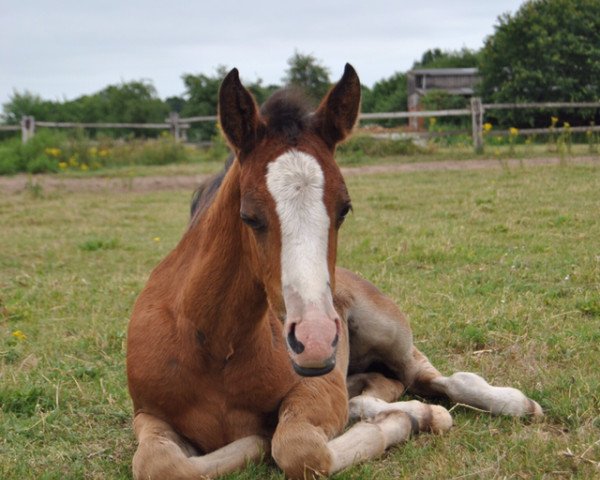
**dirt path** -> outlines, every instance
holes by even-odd
[[[115,192],[148,192],[162,190],[175,190],[179,189],[192,190],[201,182],[211,175],[200,175],[150,176],[126,178],[111,178],[101,177],[79,178],[66,178],[53,175],[20,175],[9,177],[0,177],[0,194],[15,194],[25,190],[32,185],[39,186],[45,192],[58,190],[66,192],[96,192],[100,191]],[[492,159],[485,160],[437,161],[402,164],[372,165],[353,167],[342,167],[342,173],[346,176],[369,174],[396,173],[423,171],[501,169],[502,165],[498,160]],[[528,167],[560,164],[560,159],[555,157],[525,159],[521,161],[515,159],[507,160],[505,164],[510,168],[517,168],[522,164]],[[568,159],[568,164],[589,164],[600,165],[600,157],[587,156]]]

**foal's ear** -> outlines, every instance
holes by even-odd
[[[360,109],[361,88],[359,79],[357,74],[353,67],[347,63],[342,77],[338,83],[332,88],[322,101],[315,114],[316,127],[318,131],[332,149],[349,135],[357,120]]]
[[[252,149],[256,143],[259,124],[258,108],[254,99],[250,92],[244,88],[240,81],[238,69],[234,68],[227,75],[222,82],[219,93],[219,121],[226,138],[234,150],[237,155],[243,151],[248,151]]]

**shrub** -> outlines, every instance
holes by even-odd
[[[18,147],[21,141],[15,139],[4,142],[0,145],[0,175],[14,174],[22,170],[20,157],[18,153]]]
[[[342,158],[342,162],[353,163],[352,159],[358,156],[377,157],[381,157],[403,155],[411,155],[421,153],[425,153],[426,149],[415,144],[409,139],[400,139],[396,140],[375,138],[368,135],[356,135],[339,147],[338,151]]]
[[[58,132],[54,132],[46,130],[42,130],[31,139],[27,144],[23,145],[19,139],[11,139],[0,144],[0,174],[12,174],[20,172],[40,173],[47,172],[58,171],[59,167],[59,159],[50,153],[56,150],[54,147],[64,141],[66,136]]]
[[[80,130],[69,134],[48,130],[40,130],[25,146],[17,139],[0,143],[0,174],[14,174],[19,172],[40,173],[77,170],[81,171],[94,170],[105,166],[140,165],[161,165],[186,162],[191,158],[185,146],[175,142],[169,134],[162,135],[158,140],[143,140],[117,141],[104,135],[93,140],[84,132]]]
[[[124,142],[104,143],[99,151],[103,156],[104,159],[103,164],[112,166],[123,165],[163,165],[174,163],[181,163],[189,161],[189,157],[188,152],[185,146],[176,142],[168,135],[155,140],[139,140]]]

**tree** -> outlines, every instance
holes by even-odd
[[[487,39],[482,53],[480,70],[482,77],[480,92],[486,101],[497,102],[591,101],[597,101],[600,97],[600,4],[597,0],[534,0],[524,3],[514,15],[506,14],[499,17],[494,34]],[[513,116],[512,120],[538,124],[541,120],[532,113],[526,113],[526,118]],[[550,112],[546,112],[543,124],[547,124]]]
[[[397,72],[389,77],[376,82],[371,89],[363,85],[362,88],[362,94],[361,111],[366,113],[375,112],[382,112],[407,111],[407,83],[406,74],[401,72]],[[378,120],[374,121],[368,121],[363,123],[375,123],[379,125],[391,127],[406,122],[395,120]]]
[[[287,62],[289,66],[283,79],[284,85],[298,87],[305,91],[308,96],[316,103],[325,95],[330,87],[331,83],[329,76],[329,70],[324,66],[314,56],[300,53],[297,50],[291,58]]]
[[[480,51],[473,50],[466,48],[459,50],[443,50],[437,48],[430,49],[423,53],[420,61],[414,62],[413,69],[420,68],[465,68],[478,67],[480,62]]]
[[[50,102],[43,100],[39,95],[26,91],[22,93],[14,91],[7,103],[3,104],[3,119],[6,124],[19,124],[23,116],[27,115],[31,115],[38,118],[46,119],[48,113],[52,110]]]
[[[186,103],[186,101],[183,97],[179,96],[166,97],[165,102],[169,108],[169,112],[174,112],[181,113]]]
[[[111,85],[94,94],[81,96],[73,100],[55,101],[44,100],[39,96],[28,92],[20,93],[15,91],[8,102],[3,106],[5,119],[9,123],[18,123],[23,115],[33,115],[37,120],[65,122],[121,122],[132,123],[163,122],[169,110],[168,106],[159,98],[153,85],[149,82],[141,80],[129,82],[116,85]],[[141,135],[153,134],[148,131],[136,131],[135,133]]]
[[[88,98],[84,97],[80,99],[83,109],[83,114],[85,121],[104,121],[140,123],[151,122],[163,122],[168,113],[168,106],[159,98],[153,85],[146,81],[132,81],[116,85],[111,85]],[[95,120],[87,120],[95,117]]]
[[[406,74],[401,72],[397,72],[387,78],[377,81],[370,90],[363,88],[362,112],[382,112],[405,111],[407,108],[407,83]]]
[[[215,69],[215,75],[197,74],[183,74],[182,79],[184,83],[185,91],[184,95],[185,103],[181,111],[182,117],[203,116],[210,116],[217,115],[218,103],[218,94],[221,82],[228,73],[228,67],[221,65]],[[205,140],[208,140],[214,136],[216,132],[215,124],[211,122],[194,123],[188,133],[188,137]]]

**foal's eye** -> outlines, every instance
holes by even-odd
[[[266,227],[266,223],[258,217],[246,214],[241,211],[240,216],[242,221],[251,228],[257,231],[264,230]]]
[[[343,206],[338,214],[338,219],[337,221],[338,227],[341,226],[347,215],[352,209],[352,204],[348,203]]]

